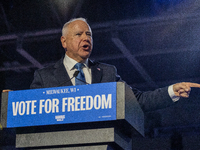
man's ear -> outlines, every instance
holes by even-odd
[[[63,36],[61,36],[61,40],[62,46],[65,50],[67,46],[66,42],[66,38]]]

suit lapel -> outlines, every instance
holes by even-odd
[[[56,63],[54,67],[55,67],[54,75],[55,77],[58,82],[58,86],[71,86],[73,85],[67,72],[65,68],[63,63],[63,59],[62,59]]]
[[[55,70],[54,71],[54,76],[57,81],[58,81],[58,85],[56,86],[71,86],[73,85],[67,72],[64,66],[63,62],[63,58],[59,60],[54,66]],[[89,60],[89,66],[91,67],[92,79],[92,83],[101,83],[103,72],[102,68],[99,67],[97,62],[92,62],[94,61]]]
[[[97,65],[99,64],[92,61],[89,61],[90,67],[91,67],[92,79],[92,83],[101,83],[103,72],[103,70]]]

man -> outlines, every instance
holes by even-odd
[[[69,86],[76,85],[76,80],[73,76],[77,70],[76,67],[76,63],[84,63],[81,71],[79,69],[79,74],[83,71],[85,78],[85,83],[93,84],[93,83],[116,82],[121,81],[123,82],[119,75],[117,73],[115,66],[110,65],[102,63],[91,61],[89,57],[92,51],[93,45],[92,32],[90,27],[84,18],[77,18],[71,20],[64,25],[62,31],[61,41],[62,45],[65,50],[65,57],[58,61],[56,64],[43,69],[37,70],[34,75],[34,79],[30,87],[31,88],[42,88],[62,86]],[[148,111],[163,108],[171,105],[181,97],[189,97],[189,92],[190,94],[191,87],[199,87],[200,89],[200,84],[185,82],[181,83],[177,83],[168,87],[157,89],[154,91],[142,92],[134,88],[132,89],[141,107],[144,111]]]

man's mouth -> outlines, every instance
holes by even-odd
[[[89,49],[90,47],[90,45],[83,45],[82,47],[85,49]]]

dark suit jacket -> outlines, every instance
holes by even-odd
[[[36,70],[34,75],[34,79],[30,87],[32,89],[41,88],[56,87],[61,85],[64,86],[72,86],[72,83],[66,70],[63,63],[63,58],[58,61],[58,62],[51,66],[38,70]],[[157,89],[154,91],[142,92],[136,89],[137,88],[132,88],[133,91],[141,107],[144,111],[149,111],[167,107],[168,106],[172,105],[173,103],[172,99],[169,97],[168,90],[167,92],[168,87]],[[92,62],[94,61],[89,60],[89,67],[91,68],[92,76],[92,84],[95,83],[115,82],[122,81],[121,77],[117,74],[117,71],[115,66],[97,62]]]

